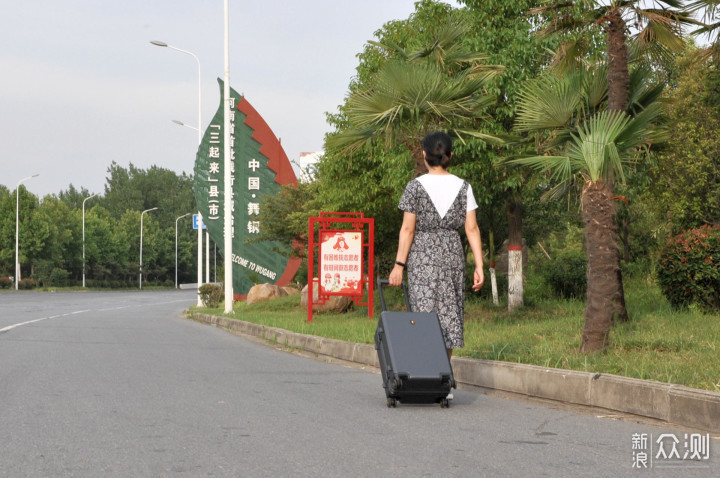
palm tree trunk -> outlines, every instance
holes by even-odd
[[[420,141],[414,141],[411,143],[405,142],[405,144],[409,149],[414,161],[414,177],[416,178],[426,173],[427,173],[427,167],[425,164],[423,153],[423,149],[422,145]]]
[[[608,59],[609,63],[608,82],[608,109],[615,111],[625,111],[627,107],[630,80],[626,42],[626,25],[618,9],[607,15],[608,23],[606,30],[608,37]],[[622,273],[620,265],[620,254],[616,255],[616,277],[615,306],[619,321],[626,322],[630,320],[626,307]]]
[[[625,111],[627,106],[630,78],[628,66],[628,56],[626,44],[626,26],[619,11],[616,10],[607,15],[608,24],[606,28],[608,44],[608,60],[609,64],[608,81],[608,109],[614,111]]]
[[[605,349],[609,342],[609,335],[616,306],[615,302],[617,286],[617,259],[619,253],[615,220],[616,204],[613,198],[613,192],[609,185],[602,181],[587,183],[582,193],[582,206],[584,226],[585,245],[588,257],[587,288],[587,307],[585,311],[585,323],[582,338],[581,352],[589,353]]]

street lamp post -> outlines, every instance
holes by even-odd
[[[229,50],[229,0],[224,0],[224,82],[223,93],[224,103],[223,107],[224,121],[224,176],[223,180],[224,188],[224,231],[225,303],[224,313],[233,313],[233,284],[232,257],[233,253],[232,246],[232,202],[231,169],[232,160],[231,156],[230,111],[230,70],[229,63],[230,59]]]
[[[20,276],[19,257],[19,190],[20,184],[27,180],[39,176],[39,173],[22,179],[17,183],[16,190],[16,226],[15,249],[15,290],[18,290],[18,285]]]
[[[83,200],[82,207],[82,256],[83,261],[82,274],[82,286],[84,289],[86,285],[85,282],[85,264],[86,266],[85,257],[85,202],[90,199],[97,196],[97,194],[93,194]]]
[[[153,208],[142,211],[141,216],[140,239],[140,248],[139,271],[139,288],[142,289],[142,264],[143,264],[142,260],[143,238],[143,217],[145,213],[158,209],[158,207]]]
[[[191,214],[192,213],[187,213],[177,218],[176,217],[175,232],[175,288],[178,289],[178,221],[183,218]]]
[[[202,141],[201,98],[201,67],[199,59],[196,55],[190,52],[167,44],[167,43],[160,41],[150,41],[151,44],[161,47],[166,47],[191,56],[196,60],[198,67],[198,125],[197,129],[198,133],[198,145],[200,145]],[[198,227],[198,248],[197,252],[198,256],[197,277],[198,288],[197,303],[198,307],[203,305],[200,294],[200,287],[202,283],[202,228]],[[198,212],[198,218],[202,218],[200,212]]]

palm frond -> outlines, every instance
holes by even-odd
[[[573,158],[566,156],[529,156],[508,160],[507,164],[514,164],[526,166],[540,173],[547,174],[552,182],[562,182],[571,178],[576,172],[577,165]]]
[[[375,129],[373,128],[360,128],[356,129],[349,129],[345,130],[341,133],[330,134],[326,139],[325,144],[326,149],[331,150],[340,150],[352,153],[364,147],[368,147],[372,145],[372,141],[374,137]]]
[[[666,5],[672,8],[678,9],[682,9],[684,5],[682,4],[685,2],[678,0],[662,0],[658,3],[661,3]]]
[[[382,42],[372,41],[374,40],[368,40],[368,43],[386,52],[391,54],[395,57],[402,59],[407,59],[407,53],[403,47],[396,43],[387,39]]]
[[[550,51],[552,59],[550,66],[550,70],[554,73],[561,75],[579,70],[581,67],[581,60],[587,52],[588,46],[584,38],[580,38],[564,42],[560,44],[556,51]]]
[[[686,7],[688,11],[693,12],[698,10],[703,9],[707,10],[707,13],[712,14],[718,9],[720,9],[720,1],[716,0],[698,0],[689,3]]]
[[[605,178],[616,178],[623,179],[623,170],[616,144],[615,139],[623,128],[629,119],[624,113],[613,111],[604,111],[592,117],[578,128],[578,134],[574,136],[568,148],[568,156],[584,164],[588,178],[592,181]]]
[[[523,138],[514,135],[506,134],[500,134],[492,135],[475,130],[459,129],[455,128],[451,130],[456,137],[464,143],[464,136],[470,136],[481,140],[489,144],[499,146],[505,146],[513,144],[517,144],[523,141]]]
[[[682,30],[680,18],[677,14],[663,10],[639,10],[638,13],[644,21],[644,26],[635,37],[639,47],[647,49],[650,45],[657,44],[673,52],[679,52],[684,48],[685,44],[682,34]]]
[[[608,83],[607,79],[608,73],[608,67],[604,65],[594,69],[582,71],[583,79],[583,86],[584,96],[589,109],[594,110],[598,109],[607,99],[608,91]]]
[[[642,111],[631,118],[620,133],[615,139],[622,149],[627,150],[635,150],[643,145],[657,143],[665,140],[665,131],[659,128],[655,124],[662,115],[662,108],[660,103],[656,102],[649,105]]]
[[[665,88],[664,84],[660,83],[651,83],[652,73],[650,69],[646,67],[639,67],[631,70],[628,99],[628,108],[627,113],[633,116],[641,111],[653,103],[659,101]]]
[[[552,75],[547,75],[535,80],[528,82],[519,94],[519,104],[515,126],[516,131],[528,131],[566,127],[582,104],[582,78],[577,75],[559,77]]]
[[[409,134],[415,138],[432,125],[447,129],[453,125],[468,124],[484,117],[484,110],[496,103],[496,96],[486,93],[488,82],[501,72],[501,68],[475,65],[452,74],[436,63],[393,60],[384,64],[375,75],[372,87],[367,90],[354,92],[349,95],[344,109],[349,127],[347,139],[333,139],[332,144],[350,149],[364,146],[369,141],[380,138],[389,143],[406,139]],[[504,140],[474,130],[476,137],[495,144],[504,144]]]

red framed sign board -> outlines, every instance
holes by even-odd
[[[368,305],[369,318],[373,316],[373,281],[368,279],[372,277],[374,254],[374,219],[364,217],[363,213],[329,212],[321,212],[319,217],[309,217],[308,266],[308,311],[308,322],[313,320],[313,305],[323,305],[333,296],[348,296],[358,305]],[[314,299],[314,290],[318,291],[317,303]],[[367,302],[362,302],[367,290]],[[318,252],[316,257],[316,247]]]

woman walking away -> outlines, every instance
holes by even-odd
[[[464,346],[465,257],[458,229],[464,227],[476,263],[472,289],[477,292],[484,283],[481,238],[475,211],[478,206],[473,195],[471,185],[446,170],[452,159],[452,140],[445,132],[435,132],[426,136],[422,142],[424,158],[428,173],[408,182],[398,206],[404,213],[395,265],[389,277],[389,285],[400,286],[403,278],[403,270],[407,269],[411,310],[418,312],[435,312],[439,316],[448,356],[452,357],[452,349]]]

